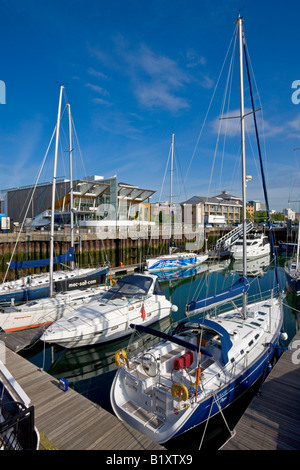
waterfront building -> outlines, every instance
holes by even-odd
[[[203,218],[206,225],[230,225],[240,222],[242,206],[241,198],[230,194],[226,191],[224,191],[220,194],[212,197],[194,196],[181,204],[184,207],[190,206],[189,213],[193,225],[196,225],[202,222]]]
[[[134,219],[131,215],[139,211],[139,221],[151,222],[150,199],[156,191],[149,189],[142,189],[137,186],[119,182],[116,175],[108,178],[96,175],[73,182],[73,201],[74,225],[87,227],[112,224],[116,225],[116,221],[122,223],[129,223]],[[16,223],[21,224],[26,216],[29,225],[40,226],[50,222],[51,212],[51,196],[52,182],[40,184],[2,190],[0,194],[1,207],[0,211]],[[56,182],[55,223],[68,225],[70,221],[71,201],[70,181],[66,179]],[[141,210],[141,204],[143,204],[143,210]]]

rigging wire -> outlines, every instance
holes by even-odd
[[[219,84],[220,79],[222,75],[223,71],[231,46],[233,40],[235,35],[236,35],[237,26],[236,25],[235,30],[235,31],[231,39],[225,58],[218,78],[211,98],[202,126],[195,146],[191,159],[190,163],[188,167],[184,182],[185,183],[196,152],[202,133],[209,113],[215,94]]]
[[[236,30],[236,34],[230,63],[224,92],[223,101],[221,106],[220,119],[217,138],[214,155],[210,178],[208,187],[207,198],[209,197],[210,189],[216,158],[219,141],[223,120],[225,104],[226,104],[226,98],[228,91],[229,84],[233,83],[232,82],[232,76],[235,50],[237,38],[237,28]],[[229,107],[230,99],[230,95],[228,98],[228,105]],[[226,119],[226,130],[228,127],[228,122]],[[231,86],[230,89],[231,91]]]
[[[17,239],[15,244],[13,250],[9,263],[2,282],[3,283],[6,281],[7,275],[10,268],[10,263],[12,260],[16,250],[17,245],[19,241],[25,222],[30,206],[32,202],[35,191],[41,174],[48,154],[51,144],[56,132],[56,124],[48,146],[41,166],[38,175],[38,177],[31,195],[29,203],[23,219]]]

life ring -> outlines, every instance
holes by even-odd
[[[123,349],[118,351],[115,354],[115,361],[118,366],[125,364],[127,355],[125,350]]]
[[[187,400],[189,394],[188,391],[187,387],[184,384],[180,383],[173,383],[172,387],[171,388],[171,393],[173,397],[179,397],[180,401],[182,400],[185,401]]]

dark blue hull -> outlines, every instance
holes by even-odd
[[[53,283],[54,292],[56,293],[78,289],[84,289],[100,285],[105,283],[108,268],[101,268],[98,272],[89,274],[90,275],[75,277],[61,281],[60,279]],[[50,288],[48,283],[47,285],[34,287],[30,286],[14,291],[10,291],[0,294],[0,303],[10,303],[12,299],[16,303],[26,302],[48,297],[50,294]]]
[[[214,398],[211,396],[199,404],[193,413],[182,427],[177,432],[172,439],[173,439],[196,427],[202,428],[208,420],[213,418],[220,414],[220,410],[224,411],[227,408],[232,405],[261,380],[265,377],[267,365],[271,363],[274,357],[276,348],[279,338],[279,333],[273,344],[259,357],[255,363],[251,365],[233,381],[228,384],[223,386],[216,394]]]
[[[300,295],[300,278],[295,277],[295,278],[291,276],[286,272],[287,280],[289,285],[292,289],[297,295],[297,296]]]

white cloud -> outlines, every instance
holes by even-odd
[[[95,68],[90,67],[88,70],[88,74],[93,76],[99,79],[106,79],[104,80],[108,79],[107,75],[106,75],[103,73],[94,69]]]
[[[105,89],[97,85],[91,84],[92,83],[87,83],[86,86],[88,87],[98,94],[105,96],[108,96],[109,94],[109,92]]]

